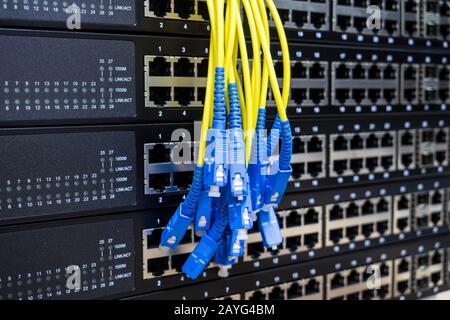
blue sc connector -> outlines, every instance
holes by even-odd
[[[202,191],[198,203],[197,210],[195,215],[195,219],[194,230],[197,235],[201,234],[209,229],[211,222],[212,200],[209,196],[208,191]]]
[[[243,201],[239,201],[232,197],[229,198],[228,205],[229,225],[231,230],[246,229],[248,230],[253,228],[252,209],[251,201],[248,195]]]
[[[248,193],[248,177],[246,167],[245,146],[244,135],[242,127],[242,121],[240,104],[237,87],[236,83],[230,83],[228,87],[229,93],[229,103],[230,107],[229,122],[229,141],[230,153],[229,157],[230,161],[229,176],[229,182],[231,194],[239,200],[242,200]]]
[[[230,236],[229,241],[228,250],[229,248],[228,255],[231,257],[240,257],[244,255],[245,242],[248,238],[247,230],[245,229],[241,229],[237,230],[232,230],[231,233],[231,238]]]
[[[276,214],[273,206],[268,205],[258,212],[258,220],[259,228],[262,236],[264,247],[275,247],[282,243],[283,239],[282,234]]]
[[[204,270],[214,255],[216,251],[219,246],[221,241],[216,241],[209,236],[208,234],[204,234],[199,242],[182,267],[182,271],[190,278],[194,280],[197,279]]]
[[[219,189],[227,184],[228,174],[228,139],[226,129],[226,111],[225,88],[225,81],[224,68],[216,68],[214,99],[214,111],[212,128],[208,130],[207,137],[207,143],[205,156],[204,183],[210,190],[209,195],[212,197],[220,197],[220,193]]]
[[[160,245],[164,247],[168,247],[173,249],[176,248],[186,232],[188,228],[193,221],[195,212],[200,196],[202,190],[203,174],[203,167],[199,167],[197,166],[195,170],[194,178],[189,192],[184,202],[180,204],[175,213],[170,220],[163,232],[161,237],[161,241]]]
[[[266,149],[265,130],[265,124],[266,112],[265,108],[260,108],[258,113],[257,126],[252,145],[252,152],[248,169],[250,184],[250,191],[251,197],[252,209],[255,213],[263,207],[265,198],[264,198],[269,162]]]

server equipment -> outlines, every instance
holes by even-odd
[[[204,0],[145,0],[83,1],[76,11],[67,1],[3,1],[0,5],[0,220],[0,299],[138,299],[305,300],[418,299],[450,288],[450,99],[449,2],[440,0],[371,1],[349,0],[275,1],[289,40],[292,80],[287,112],[292,126],[293,142],[292,171],[285,196],[275,211],[284,240],[277,248],[265,248],[258,227],[249,232],[243,255],[225,278],[219,277],[217,265],[211,262],[197,280],[188,279],[181,271],[183,263],[201,238],[190,228],[176,249],[168,251],[159,247],[162,230],[191,186],[197,153],[208,68],[209,16]],[[380,30],[367,27],[369,5],[380,8]],[[282,74],[281,49],[274,41],[271,48],[277,74]],[[268,92],[268,124],[273,123],[276,111],[273,93]],[[79,12],[81,30],[67,30],[67,18]],[[369,285],[375,271],[378,276],[375,289]],[[173,154],[184,157],[181,163],[172,163]],[[269,14],[270,26],[275,39],[274,18]]]

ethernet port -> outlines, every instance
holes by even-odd
[[[201,62],[197,64],[197,77],[202,78],[206,78],[208,74],[209,61],[207,58],[203,58]]]
[[[366,23],[367,19],[366,18],[358,17],[354,17],[354,25],[355,29],[359,32],[361,32],[367,27]],[[360,77],[359,79],[361,79]]]
[[[348,169],[347,160],[334,160],[333,165],[333,169],[336,174],[341,175]]]
[[[383,92],[383,96],[385,100],[389,103],[393,103],[392,102],[396,97],[396,90],[394,89],[384,89]]]
[[[363,167],[363,159],[351,159],[350,162],[350,167],[354,174],[358,174]]]
[[[321,161],[318,161],[314,162],[308,162],[307,165],[307,171],[310,176],[314,178],[318,177],[322,172],[322,163]]]
[[[301,216],[298,212],[294,210],[293,212],[292,210],[286,218],[286,227],[288,228],[293,227],[297,227],[302,225],[301,220]]]
[[[363,65],[358,64],[353,68],[352,73],[354,79],[365,79],[366,77],[366,70],[361,66]]]
[[[325,71],[324,67],[320,64],[318,63],[314,63],[309,72],[310,76],[310,78],[315,79],[325,78]]]
[[[302,28],[308,21],[308,12],[304,11],[298,11],[294,10],[293,12],[292,10],[292,19],[295,24],[298,28]]]
[[[447,89],[439,89],[439,99],[442,100],[440,101],[445,103],[448,100],[449,96],[449,90]]]
[[[433,254],[433,255],[431,259],[432,262],[431,263],[432,265],[441,264],[443,260],[442,254],[439,251],[435,251]]]
[[[438,13],[439,11],[439,7],[437,1],[433,1],[430,0],[426,1],[426,11],[429,12],[434,13]]]
[[[305,153],[305,143],[300,137],[297,137],[293,138],[293,154]]]
[[[362,234],[367,238],[369,238],[372,234],[374,231],[374,226],[371,222],[370,224],[366,224],[362,225]]]
[[[147,263],[148,269],[148,273],[150,273],[154,276],[159,276],[163,275],[165,271],[169,269],[169,257],[162,257],[160,258],[148,259]]]
[[[408,280],[405,280],[397,282],[397,287],[398,293],[399,291],[402,295],[403,294],[409,289],[409,282]]]
[[[336,78],[339,79],[349,79],[350,77],[350,71],[348,67],[344,64],[340,64],[336,69]]]
[[[156,57],[156,58],[149,62],[149,64],[148,68],[150,77],[169,77],[170,75],[170,62],[167,62],[165,58],[161,57]]]
[[[416,13],[417,11],[417,4],[416,0],[406,0],[405,3],[405,11],[409,13]]]
[[[359,274],[356,270],[352,270],[348,276],[347,277],[347,285],[349,286],[357,284],[361,282],[360,272]]]
[[[161,236],[164,229],[160,228],[158,229],[152,229],[148,235],[147,233],[147,249],[158,248],[160,244],[161,240]]]
[[[389,202],[382,198],[382,200],[381,198],[377,204],[377,213],[381,213],[388,212],[389,210]]]
[[[336,97],[336,100],[341,104],[343,104],[349,99],[350,95],[350,90],[348,89],[336,89],[335,93]]]
[[[408,218],[401,218],[397,220],[397,227],[402,233],[408,226]]]
[[[438,96],[438,94],[437,90],[429,89],[427,88],[425,92],[425,98],[426,102],[429,102],[437,100]]]
[[[404,273],[409,271],[410,269],[410,264],[407,260],[403,259],[398,265],[398,273]]]
[[[303,174],[304,176],[305,172],[305,163],[296,163],[291,165],[292,167],[292,177],[295,179],[300,179]]]
[[[305,286],[305,295],[310,295],[315,294],[320,292],[320,283],[315,279],[310,279]]]
[[[323,150],[322,140],[321,140],[317,137],[313,137],[309,140],[308,145],[308,152],[311,153],[318,152],[322,152]]]
[[[345,283],[345,279],[344,278],[341,274],[337,273],[339,274],[335,274],[333,278],[331,280],[331,287],[332,289],[336,289],[339,288],[344,287]]]
[[[283,68],[284,66],[282,61],[277,61],[275,64],[275,71],[278,76],[282,75],[284,72]]]
[[[288,251],[295,252],[301,245],[301,236],[295,236],[293,237],[287,237],[286,240],[286,247],[290,250]]]
[[[340,29],[340,30],[345,32],[351,25],[351,17],[349,16],[338,15],[337,18],[337,25]]]
[[[405,197],[405,196],[401,196],[403,197],[398,201],[397,206],[398,210],[408,210],[409,208],[409,202],[408,198]]]
[[[152,11],[155,16],[160,17],[164,17],[166,14],[171,12],[171,5],[170,1],[149,1],[149,10]]]
[[[439,272],[435,272],[431,274],[431,281],[432,281],[434,285],[438,285],[441,279],[441,273]]]
[[[381,96],[381,90],[379,89],[369,89],[368,92],[368,97],[371,101],[371,102],[375,104]]]
[[[435,192],[432,197],[431,200],[431,202],[433,205],[442,204],[443,201],[442,196],[440,192]]]
[[[269,300],[284,300],[284,291],[279,287],[274,287],[270,293],[269,294]]]
[[[439,130],[436,134],[435,141],[438,143],[446,143],[447,141],[447,133],[443,130]]]
[[[193,179],[193,173],[192,171],[188,171],[186,172],[174,172],[173,175],[173,184],[181,189],[188,189],[191,185],[191,183]]]
[[[305,225],[316,224],[319,222],[319,214],[316,210],[311,208],[304,214],[304,223]]]
[[[189,0],[178,0],[174,2],[174,12],[175,12],[183,19],[188,19],[191,15],[195,14],[195,1]]]
[[[364,215],[370,215],[374,213],[374,207],[373,203],[369,200],[365,201],[361,208],[361,214]]]
[[[429,203],[429,194],[427,193],[422,193],[417,196],[417,205],[428,205]]]
[[[402,134],[401,141],[401,145],[404,146],[412,146],[413,144],[414,137],[410,132],[406,132]]]
[[[202,87],[204,88],[197,88],[197,94],[198,100],[204,104],[206,91],[206,88]]]
[[[158,163],[165,163],[170,162],[171,158],[170,159],[171,150],[168,148],[163,144],[155,144],[152,149],[149,149],[149,151],[147,155],[147,159],[149,164]]]
[[[249,298],[249,300],[266,300],[264,294],[259,290],[255,291]]]
[[[321,13],[311,12],[311,22],[316,29],[320,29],[326,22],[326,17],[324,13]]]
[[[429,286],[429,278],[427,277],[425,277],[421,279],[417,279],[417,286],[418,290],[422,290],[428,288]]]
[[[379,67],[375,64],[371,66],[369,70],[369,79],[381,79],[381,71]]]
[[[385,8],[386,10],[395,11],[398,9],[398,4],[397,0],[386,0],[385,3]]]
[[[353,203],[352,203],[347,207],[346,212],[346,218],[350,218],[359,216],[359,207]]]
[[[289,10],[285,9],[278,9],[278,12],[281,20],[283,24],[284,24],[290,20],[290,17]]]
[[[416,80],[417,74],[417,70],[411,66],[407,66],[409,67],[405,69],[404,74],[404,79],[407,80]]]
[[[423,216],[425,217],[420,217],[416,219],[416,223],[418,228],[427,228],[429,225],[429,217],[427,216]]]
[[[348,143],[347,139],[343,136],[338,136],[334,141],[334,151],[344,151],[348,149]]]
[[[195,75],[195,64],[191,62],[188,58],[181,58],[177,61],[179,62],[174,63],[174,76],[177,77],[194,77]]]
[[[383,156],[381,159],[381,163],[382,167],[386,170],[389,170],[393,165],[393,157],[391,156]]]
[[[415,100],[417,96],[416,95],[416,89],[405,89],[404,92],[404,98],[407,102],[411,102]]]
[[[305,89],[293,88],[291,91],[291,98],[297,105],[301,105],[303,102],[303,101],[307,99],[307,89]]]
[[[316,233],[312,233],[310,234],[305,234],[304,237],[304,244],[309,250],[314,249],[319,242],[319,235]]]
[[[319,104],[325,97],[324,89],[309,89],[310,100],[315,104]]]
[[[421,156],[422,162],[421,160],[422,164],[422,165],[426,165],[428,166],[433,164],[433,154],[424,154]]]
[[[293,79],[294,78],[307,78],[307,68],[304,64],[300,62],[296,62],[293,67],[292,72]]]
[[[427,24],[426,29],[426,34],[429,36],[437,36],[438,34],[438,26],[433,24]]]
[[[382,286],[380,289],[377,290],[378,296],[381,299],[385,299],[387,296],[389,292],[389,286],[387,285]]]
[[[444,67],[441,68],[439,72],[439,79],[442,80],[448,81],[449,79],[450,74],[449,69],[444,66]]]
[[[198,1],[198,14],[201,15],[204,20],[209,20],[209,13],[206,1]]]
[[[356,134],[356,136],[355,134],[351,140],[350,145],[350,149],[354,150],[358,149],[362,149],[364,145],[364,142],[360,135]]]
[[[405,21],[405,29],[408,35],[411,36],[412,36],[416,34],[418,30],[417,23],[416,21]]]
[[[262,242],[258,242],[256,243],[248,243],[247,246],[247,255],[255,259],[259,258],[264,251],[264,246]]]
[[[377,231],[380,235],[384,235],[388,230],[389,224],[388,226],[388,221],[380,221],[382,222],[378,222],[376,228]]]
[[[413,154],[411,153],[405,153],[407,154],[402,154],[402,164],[405,168],[409,168],[409,166],[411,166],[413,162]]]
[[[296,282],[294,283],[292,283],[287,290],[287,298],[290,299],[294,299],[299,298],[303,296],[302,287]]]
[[[439,31],[443,38],[447,38],[450,33],[450,26],[448,25],[442,25],[439,27]]]
[[[334,205],[329,212],[329,217],[330,221],[339,220],[344,218],[343,211],[342,207],[341,207],[338,205]]]
[[[337,229],[335,230],[330,230],[329,235],[330,240],[335,244],[338,244],[341,240],[343,237],[343,229]]]
[[[393,20],[385,20],[385,28],[388,34],[392,35],[394,33],[398,30],[398,25],[397,21]]]
[[[360,104],[365,97],[366,95],[366,90],[364,89],[353,89],[352,92],[352,96],[356,103],[359,104]]]
[[[162,173],[158,174],[150,174],[149,177],[148,183],[150,188],[154,190],[163,190],[167,187],[170,186],[170,173]]]
[[[174,255],[171,257],[172,263],[172,268],[176,270],[178,272],[182,272],[182,267],[188,258],[190,254],[180,254],[178,255]]]
[[[417,267],[420,268],[428,267],[429,265],[429,256],[426,254],[418,257],[417,262]]]
[[[441,213],[439,212],[435,212],[431,214],[431,220],[433,224],[434,226],[435,224],[435,226],[439,224],[441,220]]]
[[[366,148],[378,148],[379,146],[379,140],[377,136],[373,133],[369,135],[366,140]]]
[[[347,227],[346,230],[346,236],[350,241],[354,241],[359,234],[359,227],[357,226],[353,226],[355,227]]]
[[[186,106],[190,105],[191,102],[195,100],[195,88],[176,87],[175,89],[174,87],[174,100],[175,100],[182,106]]]
[[[394,137],[389,133],[385,133],[382,137],[381,143],[382,147],[393,147],[394,143],[393,144]]]
[[[441,4],[440,11],[440,15],[446,17],[448,17],[450,14],[450,8],[448,3],[445,2]]]
[[[437,78],[438,76],[438,70],[436,66],[427,66],[425,69],[425,77],[428,78]]]
[[[385,277],[389,276],[390,272],[389,266],[385,263],[383,263],[382,265],[381,263],[380,269],[380,273],[381,277]]]
[[[150,89],[149,100],[158,106],[165,106],[167,102],[171,100],[171,88],[169,87],[151,87]]]

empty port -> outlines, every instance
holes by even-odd
[[[255,291],[249,298],[249,300],[265,300],[265,297],[263,293],[259,290]]]
[[[163,173],[159,174],[153,174],[149,175],[149,187],[155,190],[162,190],[166,187],[170,185],[170,174],[168,173]]]
[[[194,99],[195,101],[195,88],[194,88],[175,87],[177,88],[174,88],[174,100],[175,100],[182,106],[188,106]]]
[[[310,99],[313,103],[318,104],[325,98],[325,94],[323,89],[309,89],[309,91]]]
[[[397,227],[402,233],[408,226],[408,218],[401,218],[397,220]]]
[[[283,291],[280,287],[276,287],[272,289],[272,290],[269,294],[269,300],[284,300],[284,293]]]
[[[337,24],[338,26],[342,31],[346,31],[351,25],[351,18],[350,16],[346,16],[338,15],[337,18]]]
[[[334,150],[337,151],[343,151],[348,149],[348,143],[347,139],[343,136],[338,136],[334,141]]]
[[[386,170],[388,170],[392,167],[393,163],[393,157],[391,156],[385,156],[381,158],[381,163],[382,167]]]
[[[410,263],[406,260],[402,260],[398,265],[398,273],[402,273],[407,272],[410,270]]]
[[[348,98],[349,100],[350,94],[350,90],[348,89],[336,89],[336,94],[335,92],[336,98],[336,99],[339,103],[343,104],[345,103]]]
[[[343,174],[348,168],[347,161],[348,160],[334,160],[333,165],[333,170],[339,175]]]
[[[286,246],[291,252],[295,252],[301,245],[301,236],[297,236],[293,237],[287,237],[286,240]]]
[[[363,159],[351,159],[350,162],[350,167],[354,174],[358,174],[363,167]]]
[[[407,66],[409,67],[404,71],[404,76],[405,80],[416,80],[417,72],[417,70],[411,66]]]
[[[389,225],[387,221],[383,221],[381,222],[377,222],[376,227],[377,232],[381,235],[384,235],[388,229],[389,227]]]
[[[416,89],[405,89],[404,92],[404,98],[407,102],[411,102],[415,100],[416,98]]]
[[[187,189],[190,186],[193,179],[193,172],[189,171],[187,172],[175,172],[173,175],[174,178],[173,183],[176,186],[183,189]]]
[[[391,103],[396,97],[396,90],[394,89],[384,89],[383,92],[384,99],[389,103]]]
[[[197,76],[200,77],[207,77],[208,72],[208,68],[209,60],[205,58],[205,59],[201,60],[203,61],[197,65]]]
[[[170,62],[167,62],[165,58],[161,57],[156,57],[154,60],[149,63],[149,75],[152,76],[170,76],[171,74],[171,66]]]
[[[292,72],[293,79],[294,78],[307,78],[307,68],[304,64],[300,62],[296,62],[293,67]]]
[[[367,19],[366,18],[358,17],[354,17],[354,24],[353,24],[355,28],[358,32],[362,32],[367,26],[366,23]],[[357,78],[360,79],[362,78]]]
[[[361,214],[364,215],[370,215],[374,213],[374,205],[369,201],[365,201],[365,202],[361,208]]]
[[[319,236],[317,233],[313,233],[311,234],[305,234],[304,239],[304,245],[309,249],[313,249],[319,242]]]
[[[331,288],[334,289],[340,288],[344,286],[344,277],[340,274],[336,274],[331,280]]]
[[[305,295],[310,295],[315,294],[320,292],[320,284],[317,280],[313,279],[312,279],[308,281],[308,282],[305,286]]]
[[[389,133],[385,133],[381,139],[381,146],[384,147],[390,147],[394,146],[394,137]]]
[[[318,63],[314,63],[309,72],[310,72],[310,78],[315,79],[324,78],[325,76],[325,71],[324,67],[320,64]]]
[[[435,251],[433,254],[432,259],[432,265],[434,265],[442,263],[443,260],[441,259],[443,258],[441,253],[439,251]]]
[[[304,176],[305,172],[305,164],[303,163],[294,163],[296,164],[292,164],[292,177],[295,179],[300,179],[303,174]]]
[[[378,157],[371,157],[366,159],[366,168],[370,171],[368,172],[373,172],[378,166]]]
[[[158,248],[160,244],[161,240],[161,237],[163,229],[152,229],[148,235],[147,233],[147,249],[156,248]]]
[[[307,89],[301,89],[295,88],[291,90],[291,98],[296,104],[300,105],[304,102],[303,101],[307,99]]]
[[[329,237],[331,241],[335,244],[338,244],[343,237],[343,230],[341,229],[337,229],[335,230],[330,230]]]
[[[308,12],[304,11],[293,11],[292,14],[292,19],[296,26],[300,28],[304,26],[308,21]]]
[[[319,213],[314,209],[309,209],[304,215],[304,224],[307,225],[311,224],[315,224],[319,222]]]
[[[357,134],[351,139],[350,143],[350,147],[352,150],[361,149],[363,148],[363,144],[364,142],[362,138]]]
[[[380,68],[376,65],[372,65],[369,70],[369,79],[381,79],[381,72]]]
[[[195,14],[195,1],[189,0],[176,0],[178,1],[174,1],[174,11],[183,19],[188,19],[191,15]]]
[[[178,255],[174,255],[171,257],[172,261],[172,265],[171,263],[172,268],[179,272],[182,272],[182,267],[188,258],[190,254],[182,254]]]
[[[320,29],[326,22],[326,17],[324,13],[311,12],[311,22],[316,29]]]
[[[171,11],[171,2],[169,1],[149,1],[149,10],[152,11],[155,16],[159,17],[163,17],[168,13]]]
[[[374,231],[374,225],[372,224],[365,224],[363,225],[361,230],[363,235],[367,238],[371,236],[371,235]]]
[[[385,28],[388,34],[392,34],[396,32],[398,29],[398,25],[397,21],[393,20],[385,20]]]
[[[369,89],[368,92],[368,97],[371,101],[372,103],[376,103],[381,96],[381,90],[379,89]]]
[[[247,248],[247,255],[255,259],[259,257],[264,251],[264,246],[262,242],[257,242],[259,243],[248,243]]]
[[[431,274],[431,281],[432,281],[434,285],[436,285],[440,282],[441,278],[442,277],[440,272],[435,272]]]
[[[163,163],[170,162],[170,149],[168,148],[162,144],[155,144],[152,149],[149,149],[149,151],[147,155],[147,159],[149,164],[156,163]]]
[[[401,141],[401,145],[406,146],[412,146],[413,144],[413,136],[410,132],[406,132],[402,134]]]
[[[431,214],[431,220],[433,224],[434,225],[438,225],[440,223],[441,219],[441,213],[439,212],[435,212]]]
[[[315,178],[321,174],[322,170],[322,162],[318,161],[316,162],[309,162],[307,165],[307,171],[311,176],[311,177]]]
[[[321,140],[317,137],[312,137],[308,142],[308,151],[309,153],[320,152],[323,150],[322,140]]]
[[[292,227],[296,227],[301,226],[301,215],[296,211],[291,211],[287,217],[286,218],[286,226],[287,228]]]
[[[281,20],[283,24],[284,24],[290,20],[289,15],[289,10],[285,9],[278,9],[278,12]]]
[[[377,204],[377,212],[380,213],[387,212],[389,209],[389,202],[384,199],[380,199],[378,203]]]
[[[347,238],[351,241],[354,241],[357,236],[358,236],[359,232],[359,228],[356,226],[352,227],[347,227],[346,230],[346,234]]]
[[[158,106],[162,106],[166,105],[167,101],[172,99],[171,98],[171,88],[167,87],[152,87],[150,90],[149,100]]]
[[[352,203],[347,207],[346,212],[346,218],[350,218],[359,216],[359,207],[357,206],[353,203]]]
[[[366,77],[366,70],[359,64],[354,67],[352,72],[354,80],[355,79],[365,79]]]
[[[339,220],[344,218],[344,213],[343,209],[339,206],[338,205],[334,205],[329,212],[329,216],[330,220]]]
[[[160,257],[162,258],[149,259],[147,264],[148,266],[148,272],[153,274],[153,276],[159,276],[163,275],[165,271],[169,269],[169,257]]]
[[[405,3],[405,11],[409,13],[416,13],[417,11],[417,4],[416,0],[406,0]]]
[[[336,69],[336,78],[339,79],[346,79],[350,78],[350,71],[348,67],[344,64],[340,64]]]
[[[302,292],[302,287],[297,283],[292,283],[288,289],[287,290],[287,298],[289,299],[293,299],[297,298],[302,297],[303,293]]]

